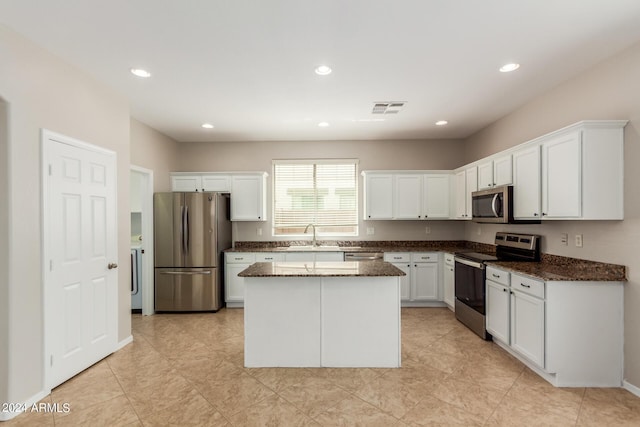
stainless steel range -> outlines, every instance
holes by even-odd
[[[540,260],[540,240],[541,236],[528,234],[521,234],[498,232],[495,237],[496,251],[495,255],[491,254],[472,252],[457,253],[455,257],[455,310],[456,318],[468,327],[475,333],[484,339],[491,340],[491,335],[486,332],[485,325],[486,306],[485,291],[485,263],[493,261],[528,261],[535,262]]]

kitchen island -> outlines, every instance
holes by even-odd
[[[389,263],[382,261],[358,261],[349,262],[258,262],[238,274],[245,279],[244,311],[245,367],[401,367],[400,312],[400,279],[405,273]]]

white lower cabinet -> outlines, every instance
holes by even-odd
[[[510,330],[511,346],[514,350],[521,354],[536,365],[544,369],[545,365],[544,354],[545,356],[545,301],[512,288],[511,293],[511,326]]]
[[[496,343],[521,360],[534,371],[552,384],[559,387],[618,387],[622,386],[623,334],[623,282],[550,281],[546,282],[523,275],[488,266],[486,273],[486,328]]]
[[[225,298],[226,306],[230,308],[239,307],[243,307],[244,299],[244,278],[238,277],[238,273],[247,268],[256,261],[256,253],[249,253],[227,252],[225,255]]]
[[[284,261],[297,262],[339,262],[344,261],[344,252],[326,251],[317,252],[305,251],[299,252],[287,252],[284,256]]]
[[[432,306],[436,303],[442,301],[441,280],[441,274],[440,253],[436,252],[421,253],[401,252],[390,252],[384,254],[384,260],[391,263],[395,266],[407,274],[401,278],[401,300],[404,306]]]
[[[444,256],[443,288],[443,301],[448,305],[451,310],[455,310],[455,272],[454,255],[449,253],[445,253]]]

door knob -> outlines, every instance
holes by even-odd
[[[108,267],[109,270],[114,269],[118,267],[117,263],[110,263],[109,262]]]

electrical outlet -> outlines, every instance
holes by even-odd
[[[373,235],[375,234],[375,230],[374,227],[367,227],[366,230],[366,234],[369,235]]]
[[[575,246],[578,247],[583,247],[583,236],[582,234],[578,234],[576,235],[575,236]]]
[[[256,230],[257,236],[262,236],[262,228],[260,227],[259,226]]]
[[[568,246],[568,233],[561,233],[561,240],[560,240],[562,245],[567,246]]]
[[[481,235],[482,234],[482,230],[480,226],[478,226],[477,229],[477,235]]]
[[[425,232],[426,234],[430,234],[431,233],[431,229],[430,226],[426,226],[425,228]]]

